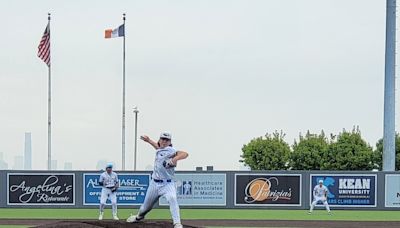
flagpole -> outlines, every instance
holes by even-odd
[[[52,169],[51,164],[51,61],[50,59],[50,63],[48,66],[48,170],[50,170]],[[49,33],[50,31],[50,25],[51,15],[52,14],[48,13],[48,19]],[[51,60],[50,55],[51,57],[51,52],[49,52],[49,57]],[[51,37],[50,35],[49,40]],[[48,44],[51,45],[51,43]]]
[[[383,151],[382,158],[383,162],[382,171],[395,171],[396,161],[396,126],[395,122],[396,114],[396,41],[396,0],[386,0],[386,31],[385,54],[385,63],[384,98],[384,122]]]
[[[125,170],[125,34],[126,36],[125,29],[125,25],[126,15],[127,14],[123,13],[123,23],[124,27],[123,46],[123,89],[122,108],[122,170]]]
[[[137,163],[137,131],[138,119],[138,115],[139,111],[137,107],[134,108],[135,118],[135,130],[134,134],[135,132],[134,138],[135,136],[134,145],[134,169],[132,170],[136,171]]]

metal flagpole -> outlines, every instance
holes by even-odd
[[[49,49],[50,49],[49,53],[50,63],[48,66],[48,170],[50,170],[52,169],[51,164],[51,57],[50,59],[51,54],[51,50],[50,47],[51,43],[50,41],[51,37],[49,34]],[[51,15],[52,14],[48,13],[48,20],[49,32],[51,35],[50,30],[50,25]]]
[[[136,171],[137,163],[137,131],[138,119],[138,115],[139,111],[137,107],[134,108],[135,118],[135,134],[134,138],[135,136],[134,151],[134,171]]]
[[[123,89],[122,108],[122,170],[125,170],[125,34],[126,36],[125,29],[125,25],[126,15],[124,12],[123,17],[123,25],[124,29],[123,44]]]
[[[383,149],[383,171],[395,171],[395,111],[395,85],[396,81],[395,76],[396,50],[396,0],[387,0],[386,21],[386,32],[385,65],[385,74],[384,97],[384,126]]]

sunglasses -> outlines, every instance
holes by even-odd
[[[160,140],[170,141],[170,139],[166,138],[160,138]]]

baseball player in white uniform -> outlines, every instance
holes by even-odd
[[[104,212],[104,208],[106,204],[107,199],[110,198],[112,205],[112,215],[114,220],[120,220],[117,216],[117,190],[119,186],[119,182],[117,174],[112,170],[113,166],[110,162],[106,167],[106,171],[101,174],[99,180],[99,185],[102,186],[101,196],[100,201],[100,211],[99,220],[103,219]]]
[[[314,199],[311,205],[310,209],[308,213],[311,214],[316,204],[320,201],[324,204],[328,213],[331,214],[331,213],[327,200],[328,189],[327,187],[323,185],[323,180],[319,180],[319,184],[314,187],[313,192]]]
[[[160,197],[164,196],[169,203],[171,215],[173,220],[174,228],[182,228],[180,217],[179,206],[177,200],[177,196],[176,187],[174,179],[175,168],[178,161],[188,158],[188,153],[183,151],[178,151],[171,145],[171,133],[165,132],[161,134],[158,142],[153,141],[147,136],[142,136],[141,139],[151,145],[156,149],[156,153],[154,165],[154,169],[152,174],[150,183],[146,194],[145,199],[138,212],[137,215],[131,215],[127,220],[128,223],[138,222],[144,219],[146,215],[153,207]]]

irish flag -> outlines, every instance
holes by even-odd
[[[125,35],[125,31],[124,24],[123,24],[118,27],[119,28],[113,29],[106,29],[105,32],[105,36],[106,40],[108,38],[123,37]]]

